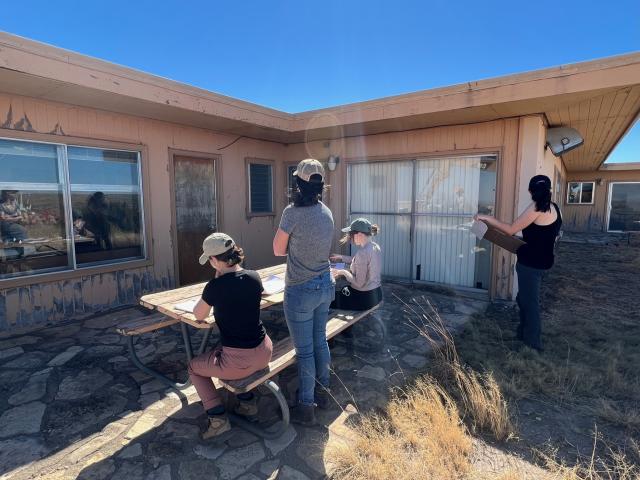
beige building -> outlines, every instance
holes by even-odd
[[[493,298],[512,298],[514,256],[475,239],[467,229],[473,215],[480,210],[510,222],[528,203],[527,187],[530,176],[542,172],[553,178],[558,201],[564,206],[568,179],[608,178],[598,169],[640,111],[640,54],[633,54],[291,115],[7,34],[0,34],[0,207],[4,212],[0,250],[0,331],[60,321],[135,302],[142,293],[203,280],[209,272],[196,263],[202,238],[214,229],[228,232],[246,249],[248,266],[258,268],[282,261],[272,256],[271,241],[290,191],[292,167],[302,158],[315,157],[328,165],[330,190],[325,200],[332,210],[338,227],[357,215],[365,215],[381,225],[385,276],[402,280],[440,284],[486,293]],[[577,129],[586,142],[559,159],[544,148],[547,128],[563,125]]]

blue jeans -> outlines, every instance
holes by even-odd
[[[542,349],[541,332],[540,303],[539,305],[541,283],[546,271],[530,267],[517,263],[516,268],[518,276],[518,293],[516,299],[519,307],[520,317],[520,323],[517,330],[518,338],[531,348],[538,349]]]
[[[330,383],[330,354],[326,336],[326,326],[328,319],[329,307],[335,296],[335,284],[329,272],[326,272],[302,284],[286,286],[284,296],[284,311],[287,323],[296,351],[299,380],[298,402],[307,405],[314,405],[315,379],[323,386],[328,388]]]

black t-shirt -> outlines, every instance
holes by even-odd
[[[264,340],[266,333],[260,318],[260,308],[261,296],[263,289],[260,277],[254,270],[241,270],[237,272],[231,272],[208,282],[203,291],[202,298],[207,304],[213,307],[215,319],[220,331],[222,346],[248,349],[257,347]]]

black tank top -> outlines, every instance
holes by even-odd
[[[554,246],[562,224],[562,219],[560,211],[556,204],[552,202],[557,214],[557,219],[551,224],[542,226],[533,223],[522,230],[523,235],[523,239],[526,243],[519,248],[517,252],[517,259],[520,264],[533,268],[546,270],[551,268],[554,263]]]

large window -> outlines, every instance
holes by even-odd
[[[0,139],[0,259],[0,278],[5,278],[72,269],[145,257],[144,244],[140,161],[138,152],[111,150]]]
[[[271,163],[264,163],[260,161],[252,161],[248,162],[249,192],[249,215],[270,215],[274,214],[273,203],[273,167]]]
[[[640,231],[640,182],[613,182],[610,188],[609,211],[608,231]]]
[[[569,182],[567,194],[567,204],[593,204],[594,196],[595,182]]]

